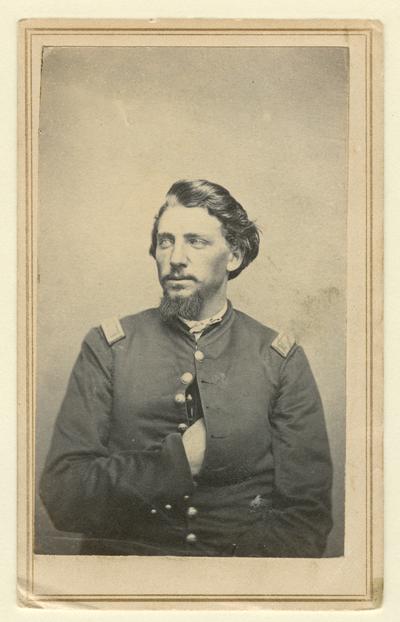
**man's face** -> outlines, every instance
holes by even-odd
[[[228,271],[237,268],[238,260],[224,238],[219,220],[208,213],[207,209],[199,207],[187,208],[178,203],[166,209],[159,222],[157,240],[156,257],[159,279],[165,295],[172,299],[178,298],[183,299],[199,294],[204,302],[208,301],[223,291],[226,286]]]

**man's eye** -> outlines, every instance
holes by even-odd
[[[170,239],[166,238],[163,238],[158,240],[158,245],[161,249],[165,249],[171,246],[172,243]]]
[[[207,245],[207,241],[203,239],[199,238],[190,238],[189,241],[190,245],[196,248],[201,248]]]

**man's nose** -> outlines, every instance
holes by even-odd
[[[182,265],[186,265],[187,263],[187,259],[184,244],[176,243],[175,243],[172,250],[170,257],[170,264],[173,266]]]

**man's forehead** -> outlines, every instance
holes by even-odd
[[[187,232],[194,233],[200,231],[212,233],[221,233],[221,222],[214,216],[209,214],[207,208],[201,207],[185,207],[177,203],[168,207],[161,217],[158,226],[158,232],[183,233]]]

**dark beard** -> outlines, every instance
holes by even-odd
[[[180,316],[189,320],[197,320],[200,314],[203,304],[203,300],[199,292],[196,292],[190,296],[186,297],[177,296],[172,299],[166,292],[162,297],[159,308],[162,319],[167,322]]]

